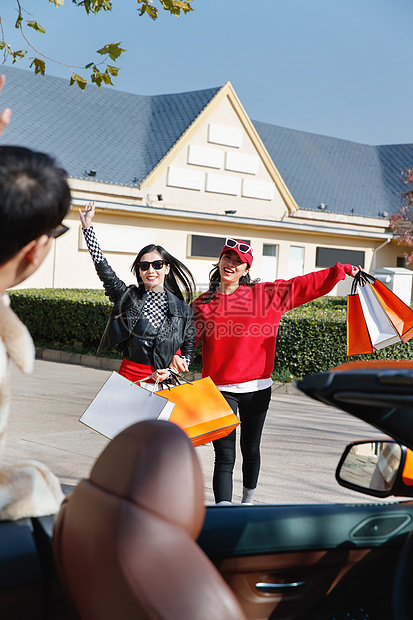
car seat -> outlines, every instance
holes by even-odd
[[[53,545],[55,560],[62,584],[76,617],[86,620],[114,620],[169,619],[174,620],[241,619],[246,618],[234,594],[215,567],[196,543],[203,524],[205,513],[202,470],[193,446],[183,431],[175,424],[163,421],[143,421],[126,429],[111,441],[97,460],[88,479],[84,479],[64,501],[56,519]]]

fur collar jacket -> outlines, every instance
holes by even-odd
[[[9,365],[11,360],[23,373],[29,373],[33,370],[34,358],[34,344],[27,329],[10,308],[8,295],[2,295],[0,299],[0,520],[12,520],[28,517],[35,517],[56,513],[63,498],[60,484],[55,475],[44,465],[37,461],[28,461],[12,465],[5,465],[3,461],[6,441],[7,426],[10,408],[10,390]]]

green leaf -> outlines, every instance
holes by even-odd
[[[41,73],[44,77],[45,73],[45,68],[46,66],[45,61],[36,57],[36,59],[35,57],[30,65],[30,68],[34,66],[35,75],[36,74]]]
[[[96,52],[102,55],[109,55],[110,59],[115,61],[125,50],[119,47],[120,46],[120,42],[109,44],[108,44]]]
[[[85,69],[88,69],[92,67],[93,65],[94,67],[94,63],[92,62],[90,63],[88,63],[85,67]]]
[[[64,4],[64,0],[49,0],[49,4],[54,3],[56,7],[61,6],[65,5]]]
[[[28,20],[27,23],[28,26],[32,28],[36,31],[44,34],[46,33],[45,29],[36,21],[34,20]]]
[[[151,19],[156,20],[158,16],[158,12],[156,8],[149,5],[146,5],[145,10]]]
[[[83,92],[87,84],[87,80],[84,78],[75,73],[73,73],[70,80],[70,85],[73,85],[75,82]]]
[[[23,18],[20,12],[19,11],[18,17],[15,24],[15,28],[18,29],[20,27],[21,23],[23,20]]]
[[[107,70],[106,70],[104,74],[103,75],[103,80],[105,84],[109,85],[113,85],[111,79],[111,77]]]
[[[10,52],[13,58],[13,64],[24,57],[26,55],[27,51],[25,50],[18,50],[14,52]]]
[[[105,84],[113,85],[111,79],[111,78],[107,70],[104,72],[99,71],[95,65],[92,75],[91,73],[91,81],[96,84],[100,89],[103,82]]]
[[[112,2],[109,0],[71,0],[78,6],[83,5],[84,8],[87,14],[97,14],[100,10],[108,11],[112,11]]]
[[[108,65],[107,68],[108,73],[113,76],[116,77],[117,77],[120,69],[121,68],[115,67]]]
[[[97,67],[95,67],[93,72],[91,75],[91,81],[96,84],[100,89],[102,84],[103,78],[103,73],[102,73],[95,68]]]
[[[179,0],[160,0],[162,5],[165,10],[170,10],[171,14],[179,16],[182,10],[185,14],[190,11],[194,11],[190,4],[191,0],[187,1]]]

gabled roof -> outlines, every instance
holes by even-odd
[[[23,145],[54,154],[71,178],[87,178],[85,171],[96,170],[95,180],[114,184],[139,186],[165,158],[188,130],[218,96],[229,96],[251,137],[255,129],[263,145],[262,155],[267,157],[267,166],[284,196],[304,210],[317,210],[320,204],[327,204],[327,212],[368,217],[385,217],[399,206],[400,197],[406,188],[400,176],[402,171],[413,165],[413,144],[371,146],[249,120],[230,85],[185,93],[153,96],[142,96],[106,88],[100,89],[89,85],[84,92],[60,78],[36,76],[31,72],[4,65],[0,70],[7,76],[7,84],[1,96],[0,107],[11,107],[13,111],[12,121],[2,139],[3,143]]]
[[[219,89],[216,94],[206,108],[200,113],[198,117],[188,128],[179,141],[171,149],[156,168],[155,168],[145,180],[145,184],[150,185],[173,161],[177,153],[187,145],[192,137],[202,126],[207,124],[212,113],[221,103],[226,98],[231,106],[243,129],[256,150],[257,154],[260,158],[270,177],[275,184],[285,204],[290,211],[297,211],[297,206],[284,180],[275,166],[253,124],[242,105],[233,88],[229,81],[224,86]]]
[[[399,205],[400,195],[406,188],[400,176],[402,171],[413,165],[413,144],[371,146],[335,138],[280,127],[256,121],[253,122],[275,165],[284,179],[299,208],[306,210],[317,210],[319,205],[323,203],[327,206],[327,212],[374,217],[385,217],[383,213],[391,214]]]
[[[84,178],[84,171],[96,170],[95,180],[122,185],[139,185],[171,148],[219,90],[215,88],[185,93],[154,96],[142,96],[106,88],[100,90],[94,86],[88,86],[83,93],[77,86],[69,87],[67,80],[48,76],[37,76],[29,71],[3,66],[0,72],[6,74],[7,84],[2,94],[0,104],[12,108],[13,119],[3,138],[3,142],[18,144],[53,154],[72,178]]]

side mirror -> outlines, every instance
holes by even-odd
[[[367,441],[353,442],[347,446],[341,458],[336,471],[336,479],[341,486],[376,497],[399,496],[413,497],[413,452],[409,449],[393,440],[388,439],[380,441]]]

